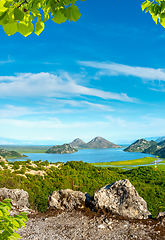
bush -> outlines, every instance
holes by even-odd
[[[9,212],[11,209],[10,199],[6,199],[2,201],[4,202],[0,202],[0,239],[3,240],[15,240],[20,239],[20,235],[13,230],[16,230],[17,232],[18,228],[21,228],[21,226],[26,226],[25,223],[28,219],[27,217],[27,213],[19,213],[21,214],[14,216],[16,217],[11,217],[9,214]]]

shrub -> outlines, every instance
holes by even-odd
[[[28,219],[26,215],[28,214],[26,213],[20,213],[20,214],[13,217],[9,215],[9,212],[11,209],[10,199],[6,199],[2,201],[4,202],[0,202],[0,239],[3,240],[15,240],[20,239],[20,235],[13,230],[15,230],[17,231],[19,227],[20,229],[22,225],[23,226],[25,227],[25,221],[26,223]]]

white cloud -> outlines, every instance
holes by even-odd
[[[0,97],[46,97],[67,98],[70,96],[93,96],[98,97],[104,99],[111,99],[123,101],[128,102],[136,102],[137,100],[128,96],[124,93],[119,94],[119,93],[108,92],[93,88],[86,87],[76,83],[76,81],[72,79],[72,77],[67,74],[62,76],[58,76],[54,74],[46,73],[41,72],[37,74],[27,73],[20,73],[15,76],[0,76]]]
[[[33,111],[26,107],[22,107],[10,105],[5,105],[3,110],[1,107],[0,112],[0,118],[6,118],[11,117],[9,118],[16,117],[32,114],[36,114],[37,113]]]
[[[158,80],[165,81],[165,69],[157,69],[144,67],[140,67],[138,66],[134,67],[126,65],[114,63],[106,62],[85,61],[84,61],[78,61],[78,65],[79,64],[82,66],[93,67],[91,68],[101,69],[101,71],[96,74],[101,75],[118,75],[133,76],[145,79],[150,81],[153,80]]]
[[[91,108],[98,109],[104,111],[114,111],[111,107],[101,104],[97,104],[86,101],[82,101],[82,103],[91,107]]]
[[[1,65],[9,63],[15,62],[15,61],[10,59],[10,54],[8,57],[8,60],[3,60],[5,61],[1,60],[0,62],[0,66]]]

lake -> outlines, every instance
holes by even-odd
[[[124,153],[123,148],[114,148],[110,149],[84,149],[78,150],[78,152],[70,154],[58,154],[38,153],[22,153],[24,154],[28,156],[29,157],[24,158],[14,159],[9,159],[12,161],[16,161],[25,160],[29,159],[33,161],[37,161],[41,159],[43,161],[47,160],[52,163],[59,162],[76,161],[81,161],[90,163],[105,162],[117,161],[128,160],[136,159],[146,157],[153,157],[153,155],[149,154],[134,152],[125,152]]]

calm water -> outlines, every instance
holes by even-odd
[[[52,163],[57,162],[77,161],[81,161],[90,163],[105,162],[128,160],[146,157],[149,156],[153,157],[153,155],[141,153],[131,152],[124,152],[122,147],[121,149],[87,149],[79,150],[78,152],[70,154],[57,154],[37,153],[23,153],[29,157],[26,158],[12,159],[12,161],[26,160],[29,159],[33,161],[37,161],[41,159],[43,161],[47,160]]]

